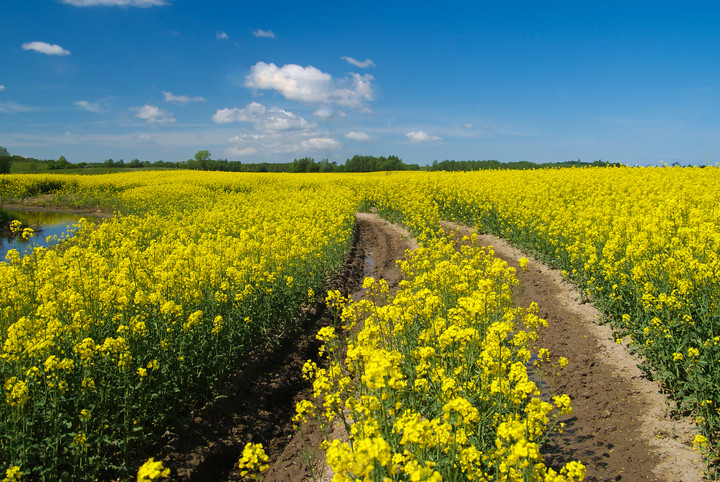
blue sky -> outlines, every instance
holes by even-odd
[[[323,2],[205,2],[186,0],[3,0],[0,18],[0,144],[14,154],[54,160],[63,155],[72,162],[126,159],[181,161],[206,148],[216,158],[252,162],[286,162],[303,155],[341,162],[355,154],[397,155],[406,162],[424,164],[443,159],[490,159],[539,162],[598,159],[644,165],[662,162],[711,163],[720,162],[720,8],[709,2]]]

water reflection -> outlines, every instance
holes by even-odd
[[[26,241],[19,236],[12,238],[5,236],[0,236],[0,261],[4,261],[8,251],[15,248],[22,255],[29,253],[36,246],[48,247],[67,237],[71,236],[74,230],[73,226],[82,218],[92,219],[93,215],[55,212],[25,211],[12,211],[6,210],[12,219],[18,219],[35,231],[35,236]],[[48,244],[47,237],[53,237]]]

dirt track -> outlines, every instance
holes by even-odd
[[[624,347],[613,342],[609,328],[593,323],[598,315],[591,305],[577,302],[578,296],[556,271],[550,270],[496,237],[480,236],[481,244],[494,246],[496,255],[517,269],[520,284],[515,294],[517,305],[526,306],[532,301],[539,303],[541,316],[549,321],[549,327],[541,333],[540,345],[549,349],[555,357],[564,356],[570,361],[559,379],[552,381],[554,393],[568,393],[573,401],[573,414],[566,421],[566,432],[550,440],[544,451],[546,463],[556,468],[569,460],[581,460],[587,467],[587,480],[701,480],[702,467],[698,456],[688,446],[694,434],[691,425],[670,420],[664,399],[656,385],[646,380]],[[297,481],[323,478],[325,467],[318,447],[323,434],[309,430],[304,439],[294,432],[290,421],[296,401],[309,395],[309,386],[300,377],[302,363],[316,354],[315,332],[329,322],[323,303],[319,302],[308,311],[306,326],[300,335],[270,352],[259,354],[236,380],[224,398],[212,406],[198,409],[191,418],[167,433],[161,457],[178,480],[236,480],[240,475],[234,467],[246,442],[262,442],[271,457],[271,466],[264,478],[269,481]],[[358,214],[356,240],[342,271],[330,284],[330,288],[341,290],[357,299],[362,296],[361,284],[364,275],[387,279],[391,287],[400,281],[400,272],[395,263],[415,243],[404,230],[370,214]],[[528,271],[520,272],[517,261],[523,256],[530,258]],[[472,232],[469,228],[454,226],[466,234]]]
[[[553,357],[565,356],[570,361],[558,378],[550,381],[554,393],[567,393],[572,399],[573,414],[564,420],[567,425],[564,434],[554,436],[544,448],[543,453],[548,466],[558,467],[571,460],[581,460],[587,467],[586,480],[652,480],[685,481],[702,480],[703,469],[700,456],[690,449],[695,434],[693,425],[687,421],[672,420],[669,416],[671,410],[657,384],[648,380],[637,366],[639,362],[621,345],[614,343],[610,327],[596,323],[601,314],[590,304],[580,302],[580,294],[562,278],[558,270],[550,269],[502,240],[491,235],[481,235],[478,240],[481,245],[494,247],[495,255],[516,269],[520,283],[514,294],[516,305],[525,307],[534,301],[540,306],[540,316],[548,321],[548,327],[540,332],[539,346],[548,348]],[[446,222],[447,229],[460,229],[460,233],[470,235],[474,230]],[[530,259],[527,271],[521,271],[518,261],[522,256]]]

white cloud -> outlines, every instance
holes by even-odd
[[[312,113],[312,114],[325,120],[329,120],[335,118],[343,119],[347,116],[344,112],[339,110],[334,106],[330,104],[325,104]]]
[[[138,112],[134,116],[145,120],[150,123],[158,123],[158,124],[175,122],[175,120],[172,113],[165,111],[154,105],[147,104],[136,110]]]
[[[372,100],[373,94],[371,83],[374,77],[370,75],[361,75],[354,73],[349,77],[341,79],[335,79],[330,75],[312,66],[304,67],[294,64],[289,64],[279,67],[272,63],[259,62],[251,67],[251,72],[246,78],[245,86],[249,88],[275,90],[281,93],[285,98],[311,104],[336,104],[351,108],[366,109],[365,103]]]
[[[253,35],[257,37],[268,38],[274,38],[276,37],[274,33],[270,30],[266,30],[258,29],[253,32]]]
[[[102,6],[112,6],[135,7],[144,7],[142,8],[157,6],[163,6],[168,4],[163,0],[61,0],[63,3],[79,7]]]
[[[351,131],[344,134],[344,137],[352,140],[361,141],[367,141],[371,138],[370,137],[369,135],[363,132],[353,131]]]
[[[4,85],[0,85],[0,91],[2,91],[6,88],[5,87]]]
[[[35,108],[21,105],[14,102],[9,102],[5,103],[0,103],[0,112],[4,113],[23,112],[30,112],[36,110]]]
[[[231,137],[228,141],[232,145],[226,152],[231,157],[260,153],[264,156],[271,154],[283,154],[291,152],[297,152],[299,147],[299,142],[307,136],[304,132],[296,131],[267,131],[267,133],[259,134],[242,134]]]
[[[342,148],[341,143],[316,130],[290,130],[276,131],[270,130],[260,133],[243,133],[233,136],[228,139],[229,146],[226,151],[229,158],[254,154],[257,160],[270,160],[274,155],[284,159],[288,154],[296,155],[300,152],[313,151],[320,152]]]
[[[177,103],[184,104],[194,102],[204,102],[206,99],[202,97],[192,97],[181,95],[177,96],[169,92],[163,91],[164,101]]]
[[[344,60],[349,63],[360,68],[376,67],[374,66],[376,66],[374,62],[370,59],[369,58],[362,62],[355,59],[351,57],[345,56],[344,56],[340,59]]]
[[[238,147],[233,147],[226,150],[225,154],[230,157],[236,157],[253,154],[257,153],[257,149],[253,147],[244,147],[246,148]]]
[[[87,111],[95,113],[99,113],[103,112],[101,105],[97,102],[90,102],[83,100],[75,101],[75,105]]]
[[[412,131],[414,132],[409,132],[405,134],[408,139],[413,143],[428,142],[437,141],[442,139],[440,137],[434,136],[428,134],[423,131]]]
[[[49,55],[54,55],[65,56],[70,55],[70,51],[66,50],[58,45],[45,43],[45,42],[34,41],[22,44],[22,50],[32,50],[41,53]]]
[[[149,142],[153,140],[152,136],[148,134],[138,134],[132,137],[138,141],[145,142]]]
[[[224,124],[234,122],[245,122],[252,123],[257,130],[263,131],[270,130],[275,131],[295,129],[306,129],[314,127],[314,124],[310,123],[300,116],[293,113],[277,107],[273,107],[267,108],[261,104],[254,102],[242,108],[231,108],[218,109],[211,119],[218,124]]]
[[[216,35],[217,39],[225,40],[229,40],[229,37],[227,33],[223,31],[218,31]]]
[[[305,150],[317,150],[338,149],[342,147],[341,143],[331,138],[327,137],[320,138],[312,138],[304,140],[300,143],[300,147]]]

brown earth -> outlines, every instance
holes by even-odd
[[[25,211],[48,212],[79,214],[86,214],[102,218],[109,218],[114,215],[111,211],[94,207],[81,207],[57,206],[48,204],[50,196],[29,198],[21,203],[7,203],[2,205],[2,208],[13,211]]]
[[[600,315],[591,305],[581,303],[579,295],[560,275],[497,238],[485,235],[479,237],[481,245],[493,245],[496,255],[516,268],[520,282],[515,294],[517,306],[527,306],[533,301],[540,305],[540,314],[550,325],[541,332],[540,346],[548,348],[554,357],[564,356],[570,361],[559,377],[549,381],[553,394],[567,393],[573,400],[573,413],[565,419],[565,433],[551,435],[543,451],[546,463],[557,469],[569,460],[581,460],[587,467],[587,480],[654,480],[683,481],[702,480],[703,464],[690,447],[695,432],[691,423],[670,419],[671,410],[657,384],[646,379],[624,345],[614,343],[610,328],[597,324]],[[153,454],[171,468],[175,480],[237,480],[241,476],[235,467],[246,442],[263,443],[270,458],[270,468],[264,475],[265,481],[330,480],[331,474],[318,447],[325,434],[306,424],[301,434],[293,429],[291,420],[296,402],[310,396],[310,384],[300,377],[304,360],[315,358],[319,344],[313,336],[331,320],[323,301],[319,301],[307,309],[308,315],[302,333],[273,350],[256,354],[221,399],[193,413],[192,417],[165,434],[164,447]],[[329,282],[329,289],[339,289],[357,300],[364,296],[361,285],[364,275],[387,279],[390,287],[396,287],[402,276],[395,262],[416,246],[406,231],[370,214],[358,214],[355,243],[340,274]],[[519,269],[518,259],[523,256],[531,259],[526,272]],[[472,229],[447,223],[447,227],[460,229],[460,234],[470,234]]]

